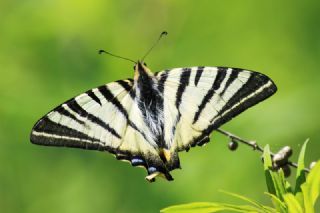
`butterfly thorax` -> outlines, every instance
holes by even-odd
[[[163,106],[163,96],[158,89],[158,81],[150,70],[144,65],[139,61],[135,67],[134,83],[136,95],[136,102],[143,116],[143,120],[146,126],[151,134],[151,136],[158,146],[158,148],[164,148],[165,142],[164,144],[163,129],[164,125]]]

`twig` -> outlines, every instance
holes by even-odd
[[[221,129],[216,129],[216,131],[226,136],[232,140],[233,141],[242,143],[253,148],[254,151],[256,151],[256,150],[263,153],[263,148],[255,141],[251,141],[245,140],[231,133]],[[296,168],[298,167],[297,163],[296,163],[289,161],[286,163],[292,167]],[[306,168],[302,169],[306,172],[310,172],[310,169]],[[271,157],[275,156],[274,155],[274,153],[271,153]]]

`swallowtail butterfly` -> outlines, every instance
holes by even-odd
[[[71,99],[52,110],[35,124],[31,133],[31,142],[40,145],[73,147],[92,150],[107,151],[115,155],[118,160],[128,161],[134,166],[143,166],[147,171],[146,179],[152,182],[157,175],[173,181],[170,171],[180,167],[178,152],[184,150],[188,151],[190,147],[201,146],[209,142],[211,132],[242,112],[252,106],[267,98],[276,92],[277,88],[271,79],[261,73],[237,68],[217,67],[206,67],[202,66],[170,69],[154,73],[141,61],[137,61],[134,67],[134,78],[112,82],[90,90]]]

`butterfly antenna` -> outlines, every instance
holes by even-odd
[[[144,60],[146,57],[152,50],[159,42],[164,35],[165,37],[168,33],[165,31],[163,31],[160,35],[159,37],[153,45],[146,53],[142,58],[141,61],[145,61]]]
[[[99,50],[98,53],[100,54],[104,53],[110,55],[114,57],[123,59],[129,61],[133,62],[135,65],[137,62],[131,59],[119,56],[111,53],[104,50]]]

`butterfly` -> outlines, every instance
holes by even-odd
[[[128,161],[134,166],[143,166],[147,171],[146,180],[153,182],[157,176],[162,177],[170,181],[174,179],[170,173],[174,169],[181,168],[178,153],[196,146],[202,146],[210,141],[210,135],[213,131],[245,110],[267,98],[276,92],[277,88],[271,79],[265,75],[257,72],[236,68],[202,66],[170,69],[154,73],[149,69],[143,61],[136,61],[134,68],[134,78],[109,83],[87,91],[63,103],[41,118],[33,127],[30,138],[32,143],[41,145],[71,147],[110,152],[119,160]]]

